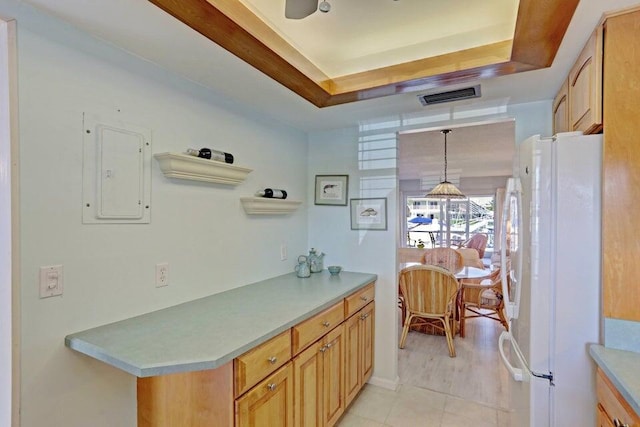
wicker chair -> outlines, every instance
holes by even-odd
[[[459,245],[459,248],[469,248],[476,249],[481,259],[484,257],[486,246],[487,246],[488,238],[487,234],[477,233],[467,240],[463,242]]]
[[[489,278],[482,280],[478,280],[466,279],[461,281],[461,294],[459,311],[460,325],[460,336],[464,338],[466,320],[472,318],[484,317],[500,322],[508,331],[508,324],[503,312],[504,306],[501,284],[500,270],[496,269]]]
[[[404,348],[407,335],[411,326],[418,324],[427,324],[444,331],[447,342],[450,357],[456,357],[453,341],[453,337],[455,329],[455,319],[454,314],[456,297],[458,290],[458,281],[450,271],[436,266],[428,265],[421,265],[405,268],[400,273],[400,287],[406,310],[403,329],[399,347]]]
[[[479,256],[478,250],[471,248],[460,248],[455,250],[460,253],[463,259],[463,266],[469,266],[484,269],[485,267],[482,261]]]
[[[450,248],[434,248],[426,250],[422,258],[422,263],[428,265],[434,265],[446,269],[455,274],[462,269],[464,265],[463,262],[462,255],[454,249]]]

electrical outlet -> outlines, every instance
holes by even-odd
[[[280,257],[281,261],[283,261],[287,260],[287,245],[284,243],[282,243],[280,247]]]
[[[45,298],[62,295],[63,291],[63,265],[55,265],[53,266],[46,266],[40,267],[39,284],[39,291],[40,298]]]
[[[157,263],[156,266],[156,282],[155,280],[156,287],[161,287],[168,286],[169,282],[169,263]]]

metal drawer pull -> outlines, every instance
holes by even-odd
[[[361,320],[365,320],[369,315],[368,313],[363,313],[360,317]]]
[[[271,383],[267,385],[267,387],[269,391],[274,391],[276,389],[277,385],[275,383]]]
[[[330,326],[330,322],[326,321],[325,321],[321,324],[325,327],[329,327]]]
[[[318,350],[322,353],[323,353],[327,350],[327,346],[324,346],[322,347]]]
[[[330,343],[329,342],[326,346],[327,349],[331,348],[332,344]]]
[[[617,417],[616,419],[613,420],[613,423],[615,427],[629,427],[629,425],[620,421]]]
[[[368,297],[364,296],[361,296],[360,298],[361,300],[366,302],[367,300],[368,302]]]
[[[268,360],[271,364],[275,364],[277,362],[277,358],[274,356],[270,357],[269,356]]]

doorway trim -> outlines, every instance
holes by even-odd
[[[0,330],[0,339],[6,352],[0,356],[3,366],[0,367],[0,386],[2,390],[2,407],[11,407],[5,416],[10,416],[10,426],[16,427],[20,425],[20,309],[19,192],[18,107],[16,21],[0,17],[0,192],[2,199],[0,209],[0,228],[3,232],[0,238],[0,250],[3,254],[0,281],[0,315],[4,324],[9,326]],[[0,423],[4,425],[6,420],[2,419]]]

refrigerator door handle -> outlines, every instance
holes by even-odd
[[[524,381],[528,381],[530,377],[534,377],[548,380],[551,387],[554,386],[554,377],[552,371],[547,374],[535,372],[530,369],[517,343],[509,331],[503,331],[499,337],[499,350],[502,361],[515,381],[523,382]],[[504,353],[504,341],[509,341],[513,352],[524,369],[520,368],[514,368]]]
[[[524,381],[523,371],[521,368],[517,368],[512,365],[506,356],[504,352],[504,341],[507,340],[511,342],[512,338],[510,332],[504,330],[499,337],[499,352],[504,365],[505,365],[513,379],[520,382]],[[519,360],[521,358],[518,356]]]

